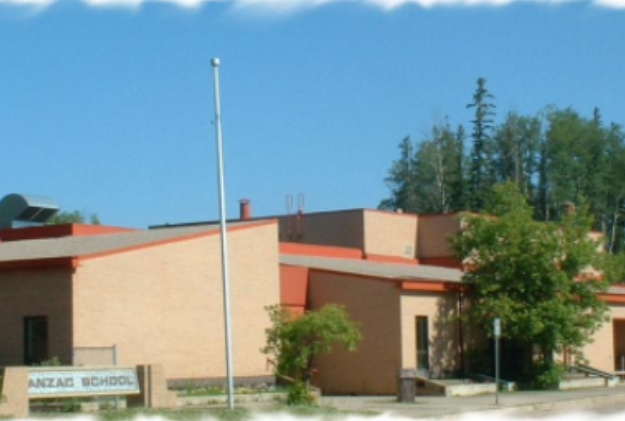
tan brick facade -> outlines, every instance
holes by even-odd
[[[357,352],[349,353],[337,348],[332,354],[317,359],[315,363],[319,371],[314,382],[327,394],[391,394],[396,392],[397,376],[401,362],[399,291],[392,282],[383,282],[344,275],[338,275],[319,273],[311,273],[310,284],[310,308],[314,309],[329,303],[345,305],[351,317],[360,322],[363,340],[359,345]]]
[[[216,229],[207,234],[124,250],[78,259],[79,265],[74,269],[38,268],[0,271],[0,353],[0,365],[24,365],[24,316],[46,316],[48,328],[48,357],[59,356],[64,363],[72,362],[72,347],[117,346],[119,365],[162,364],[169,379],[225,378],[225,349],[220,237]],[[264,307],[280,303],[277,224],[268,222],[228,232],[234,376],[240,378],[272,376],[266,365],[266,356],[259,351],[265,343],[265,329],[271,324]]]
[[[401,297],[402,368],[424,369],[424,367],[418,367],[417,361],[416,338],[416,316],[427,316],[429,335],[429,359],[430,363],[429,372],[436,377],[448,375],[459,369],[459,322],[454,318],[457,314],[457,298],[455,293],[433,293],[429,292],[409,293],[405,292]]]
[[[419,233],[417,247],[417,257],[422,258],[427,258],[451,256],[452,254],[449,242],[449,236],[458,232],[460,228],[460,224],[457,214],[443,214],[439,215],[428,215],[419,217]]]
[[[72,269],[55,269],[49,268],[44,270],[38,270],[34,269],[5,271],[0,272],[0,334],[0,366],[22,365],[24,361],[24,343],[23,334],[25,317],[40,316],[48,316],[48,357],[57,356],[67,363],[71,362],[72,332]]]
[[[614,304],[610,304],[610,317],[609,321],[605,322],[599,330],[592,336],[593,342],[584,347],[583,352],[585,356],[589,361],[589,365],[598,369],[611,372],[615,370],[619,355],[615,355],[614,320],[625,320],[625,305]],[[625,339],[625,337],[621,336],[618,340],[621,345]],[[623,330],[621,335],[625,335]]]
[[[225,346],[220,244],[219,235],[172,243],[85,261],[80,266],[74,279],[74,346],[103,346],[118,344],[119,364],[162,364],[169,378],[190,378],[223,377],[225,373]],[[276,226],[268,225],[258,228],[233,232],[229,236],[231,298],[233,331],[233,357],[236,376],[267,376],[265,356],[259,351],[265,342],[264,330],[270,323],[263,307],[279,303]]]
[[[344,247],[364,248],[364,236],[363,232],[364,216],[364,209],[330,212],[326,212],[279,217],[279,240],[285,242],[298,242],[310,244],[329,245]]]
[[[0,417],[24,417],[28,416],[29,410],[28,383],[28,369],[11,367],[4,370],[3,374],[3,383],[0,389],[6,400],[0,400]]]
[[[364,250],[365,254],[392,256],[414,259],[417,253],[417,216],[413,215],[367,210],[364,214]]]

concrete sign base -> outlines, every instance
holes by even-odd
[[[167,389],[167,384],[162,365],[142,365],[137,367],[137,375],[139,383],[139,390],[133,390],[127,398],[128,406],[152,408],[174,408],[176,404],[176,394]],[[42,369],[23,367],[6,367],[4,373],[2,388],[2,400],[0,400],[0,417],[16,417],[20,418],[27,417],[29,413],[29,398],[38,397],[29,394],[29,372]],[[103,391],[90,393],[90,396],[111,395],[111,390],[103,390]],[[81,367],[75,369],[84,373],[89,367]],[[62,395],[68,397],[73,397],[72,392],[68,391]],[[71,372],[71,368],[62,367],[65,373]],[[93,367],[94,372],[103,369],[100,367]],[[75,396],[85,396],[84,392],[75,394]]]

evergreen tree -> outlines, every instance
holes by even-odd
[[[471,154],[471,164],[469,185],[470,199],[470,206],[471,210],[476,211],[483,209],[484,205],[487,201],[491,190],[491,186],[496,182],[496,173],[493,165],[493,150],[491,133],[494,125],[494,110],[495,106],[489,101],[495,97],[486,89],[486,80],[480,77],[477,81],[477,88],[473,96],[473,102],[466,107],[475,109],[475,117],[472,121],[473,125],[473,130],[472,134],[473,142],[473,146]]]
[[[385,181],[391,192],[391,197],[381,201],[379,205],[379,209],[394,210],[400,209],[410,212],[417,212],[418,207],[417,200],[415,169],[415,160],[413,150],[413,146],[409,136],[407,136],[399,143],[400,155],[400,159],[393,162]]]

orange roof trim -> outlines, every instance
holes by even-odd
[[[119,248],[96,253],[88,254],[77,256],[78,260],[80,261],[103,257],[133,251],[154,247],[167,244],[190,240],[207,237],[220,234],[219,229],[208,231],[204,231],[197,233],[189,234],[171,238],[149,242],[137,245]],[[229,233],[257,227],[277,224],[277,220],[265,220],[263,221],[254,222],[233,226],[227,227],[227,233]]]
[[[360,260],[363,256],[361,249],[356,248],[338,247],[334,246],[316,245],[297,243],[281,242],[279,245],[279,250],[281,254],[300,255],[323,257],[339,258],[356,259]]]

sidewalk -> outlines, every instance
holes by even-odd
[[[531,410],[568,410],[572,411],[604,405],[613,405],[622,403],[625,411],[625,384],[610,388],[585,389],[566,391],[529,391],[506,393],[499,393],[499,405],[495,405],[495,395],[483,395],[464,397],[421,396],[415,397],[415,404],[397,403],[394,397],[378,396],[338,397],[323,397],[320,401],[321,405],[333,407],[344,410],[383,413],[399,416],[415,418],[438,418],[472,412],[488,411],[494,415],[498,413],[502,415]]]

